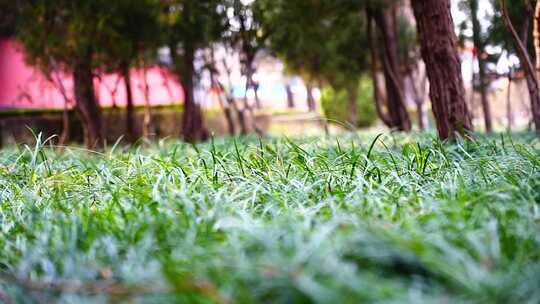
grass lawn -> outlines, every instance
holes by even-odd
[[[429,135],[382,135],[360,133],[326,138],[280,139],[222,139],[196,147],[169,140],[144,148],[110,147],[103,153],[90,153],[78,148],[69,148],[60,154],[39,141],[35,146],[8,147],[0,152],[0,302],[17,303],[427,303],[540,303],[540,150],[532,134],[504,135],[453,144],[442,144]]]

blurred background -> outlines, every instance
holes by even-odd
[[[415,20],[409,1],[299,0],[92,0],[0,0],[0,140],[2,144],[33,142],[33,133],[42,132],[46,137],[56,134],[59,144],[88,142],[102,134],[111,143],[121,137],[128,142],[143,138],[182,137],[188,141],[205,140],[212,134],[219,136],[254,133],[291,136],[337,133],[360,128],[403,128],[403,123],[388,118],[392,98],[400,98],[411,125],[417,130],[434,129],[430,105],[429,84],[417,41]],[[501,18],[499,0],[451,0],[451,9],[457,37],[467,100],[475,128],[483,131],[520,130],[531,127],[531,115],[527,80],[513,46],[512,39]],[[510,16],[533,56],[532,11],[536,1],[508,1]],[[389,83],[391,77],[398,77],[402,88],[398,93]]]

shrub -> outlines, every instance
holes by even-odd
[[[345,89],[337,90],[328,85],[327,87],[323,88],[321,96],[321,104],[326,117],[331,120],[343,123],[347,121],[348,113],[349,109],[348,104],[348,95]],[[363,78],[359,81],[358,90],[358,118],[357,127],[362,128],[372,126],[377,120],[376,108],[373,99],[373,94],[372,83],[370,79]]]

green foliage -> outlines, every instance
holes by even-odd
[[[49,0],[37,0],[35,1],[22,1],[17,27],[17,38],[24,44],[27,61],[42,68],[48,74],[53,60],[59,63],[61,67],[69,71],[73,70],[76,65],[82,62],[90,64],[95,68],[99,66],[103,57],[104,47],[113,40],[109,26],[116,17],[109,7],[110,1],[102,0],[91,1]]]
[[[11,147],[0,152],[0,290],[15,303],[51,302],[98,303],[366,303],[536,303],[540,301],[540,243],[537,205],[540,198],[540,151],[532,134],[486,138],[446,145],[429,136],[353,134],[347,136],[292,140],[284,139],[228,139],[195,146],[167,140],[144,148],[112,147],[99,154],[72,147],[59,154],[40,139],[33,147]]]
[[[349,110],[350,112],[348,92],[344,89],[335,89],[330,86],[328,86],[322,89],[321,104],[326,117],[332,121],[342,124],[347,121]],[[368,127],[373,125],[377,119],[377,115],[373,98],[373,87],[370,79],[363,78],[359,81],[358,90],[358,101],[357,105],[358,109],[358,120],[357,127]]]
[[[111,14],[115,16],[107,25],[107,30],[111,33],[107,36],[108,40],[103,42],[103,60],[106,62],[105,69],[114,71],[122,69],[122,65],[130,66],[136,64],[140,64],[145,61],[153,63],[157,48],[163,45],[164,41],[159,21],[160,13],[160,6],[158,0],[117,0],[108,2],[108,9]]]
[[[220,40],[228,25],[225,7],[219,0],[200,1],[198,0],[174,0],[170,1],[161,1],[162,7],[161,21],[163,28],[165,41],[171,52],[175,72],[182,80],[182,77],[192,77],[192,75],[187,75],[186,71],[191,71],[193,63],[192,57],[197,50],[209,47],[212,43]],[[186,56],[191,59],[189,63],[185,60]]]
[[[261,0],[256,3],[261,13],[258,17],[262,22],[264,30],[269,33],[269,47],[275,54],[285,62],[289,71],[300,75],[308,81],[324,81],[334,84],[346,84],[357,81],[363,71],[367,69],[368,48],[365,30],[366,26],[361,4],[355,1],[313,1]]]

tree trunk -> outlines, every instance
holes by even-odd
[[[237,110],[238,119],[240,127],[240,134],[242,135],[246,135],[248,134],[247,123],[245,117],[245,109],[242,109],[238,108],[235,104],[236,112]],[[232,96],[231,98],[233,98]]]
[[[371,65],[371,74],[373,86],[373,92],[376,109],[379,117],[386,126],[390,128],[394,128],[392,120],[387,113],[384,112],[383,107],[383,97],[380,88],[379,80],[377,74],[377,70],[378,64],[376,48],[377,50],[377,42],[374,35],[373,30],[373,23],[371,15],[369,10],[367,14],[368,24],[367,31],[368,39],[370,43]]]
[[[257,109],[261,109],[262,107],[262,105],[259,96],[258,91],[259,93],[259,83],[252,80],[251,83],[252,83],[252,87],[254,91],[255,103],[255,105]]]
[[[152,123],[152,114],[150,100],[150,88],[148,83],[147,74],[147,69],[143,67],[142,72],[143,73],[142,78],[143,80],[142,89],[144,93],[144,98],[145,104],[143,120],[142,127],[143,139],[150,139],[151,135],[155,134]],[[144,62],[142,65],[144,66]]]
[[[485,62],[482,57],[484,53],[484,43],[482,42],[480,22],[478,18],[478,0],[470,0],[469,2],[472,19],[473,31],[473,39],[476,50],[477,57],[479,69],[479,85],[481,100],[482,110],[484,115],[484,119],[485,127],[487,133],[492,133],[492,125],[491,106],[488,99],[487,92],[486,75],[485,66]]]
[[[413,76],[413,72],[410,73],[409,79],[411,88],[413,92],[413,97],[416,108],[417,122],[419,130],[423,131],[425,128],[424,115],[423,106],[425,94],[425,80],[426,82],[425,75],[420,83],[421,83],[420,89],[423,92],[419,92],[415,82],[419,80]]]
[[[383,54],[382,52],[388,107],[389,113],[394,127],[401,131],[410,131],[411,127],[411,123],[406,108],[403,85],[403,78],[400,69],[400,65],[397,47],[396,32],[396,25],[393,16],[393,8],[384,10],[377,10],[374,14],[374,19],[382,35],[383,47]]]
[[[193,47],[189,45],[184,45],[183,65],[184,69],[182,72],[182,84],[184,91],[184,111],[182,121],[182,135],[185,141],[190,142],[203,141],[209,139],[209,133],[202,116],[202,112],[199,105],[196,104],[194,98],[194,55],[195,51]]]
[[[413,11],[417,22],[417,30],[423,59],[425,63],[430,85],[430,94],[434,115],[436,120],[439,137],[443,139],[455,138],[456,133],[466,135],[473,129],[467,105],[465,99],[465,93],[460,62],[457,51],[457,38],[454,31],[454,25],[450,10],[450,0],[412,0]]]
[[[69,139],[69,116],[68,101],[65,99],[64,101],[62,115],[62,130],[60,135],[59,138],[58,144],[61,148],[66,145],[66,144]]]
[[[286,84],[285,87],[287,98],[287,104],[288,108],[294,108],[295,106],[294,100],[294,96],[290,85],[288,84]]]
[[[135,119],[134,106],[132,92],[131,80],[130,73],[129,64],[125,63],[122,66],[122,74],[125,86],[126,94],[126,135],[128,142],[133,142],[136,140],[135,127]]]
[[[306,99],[308,108],[310,112],[315,112],[316,110],[316,104],[315,99],[313,95],[313,88],[310,83],[306,84]]]
[[[222,105],[223,110],[226,120],[228,128],[229,134],[229,135],[234,136],[236,133],[236,128],[234,122],[233,114],[231,108],[231,104],[227,96],[225,96],[225,104]],[[220,99],[221,101],[221,96]]]
[[[514,119],[512,107],[511,102],[511,85],[512,79],[510,71],[508,74],[508,82],[506,100],[506,105],[507,125],[507,130],[511,132],[513,124]]]
[[[526,46],[523,42],[527,37],[520,37],[513,25],[509,17],[506,4],[506,0],[501,0],[501,4],[503,19],[511,34],[519,57],[525,72],[525,77],[527,82],[530,98],[532,119],[534,123],[537,135],[540,136],[540,102],[539,89],[534,66],[533,67],[532,61],[527,51]]]
[[[537,80],[540,80],[540,1],[537,1],[535,9],[534,17],[533,32],[534,43],[536,62],[535,69],[536,67],[536,76]]]
[[[79,116],[81,120],[84,134],[84,141],[86,146],[91,149],[103,147],[105,140],[102,119],[102,113],[99,105],[96,100],[95,92],[94,91],[93,78],[90,60],[83,60],[76,65],[73,73],[76,108]]]
[[[347,87],[347,91],[349,99],[348,116],[348,121],[349,125],[352,129],[356,129],[358,125],[358,86],[355,82],[355,84],[352,84]]]

